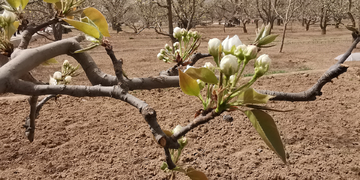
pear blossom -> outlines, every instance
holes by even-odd
[[[64,80],[65,80],[66,83],[70,83],[72,79],[72,77],[70,76],[66,76]]]
[[[267,54],[262,54],[264,55],[259,56],[255,62],[255,74],[259,77],[266,73],[268,70],[270,66],[271,62],[271,60]]]
[[[158,53],[157,56],[157,57],[159,60],[163,60],[164,59],[164,55],[162,53]]]
[[[204,67],[212,71],[216,70],[215,69],[215,66],[211,63],[210,62],[206,62],[203,67]]]
[[[178,39],[181,37],[181,28],[177,27],[175,27],[173,31],[173,37],[174,37]]]
[[[244,56],[249,60],[255,58],[257,55],[258,50],[257,46],[253,45],[248,45],[244,51]]]
[[[53,75],[53,78],[57,80],[61,80],[62,78],[62,73],[60,71],[56,71]]]
[[[2,14],[2,16],[5,22],[11,23],[15,21],[16,17],[16,15],[12,12],[9,11],[5,9]]]
[[[49,85],[57,85],[57,80],[50,76],[49,83]]]
[[[68,66],[69,65],[69,61],[68,60],[64,60],[63,65],[64,66]]]
[[[222,43],[222,47],[225,54],[228,54],[232,52],[232,49],[237,47],[238,46],[243,44],[237,35],[235,35],[231,38],[230,39],[228,35],[227,37]]]
[[[210,39],[208,43],[208,48],[209,54],[215,57],[218,57],[219,55],[219,51],[223,50],[222,49],[221,41],[219,39],[215,38],[211,39]]]
[[[238,59],[233,55],[230,54],[223,57],[220,63],[220,69],[223,74],[228,77],[236,73],[238,69]]]

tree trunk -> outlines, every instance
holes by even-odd
[[[305,30],[308,31],[310,26],[311,20],[307,20],[309,21],[306,21],[305,26],[306,24]]]
[[[302,21],[301,24],[303,28],[305,25],[306,19],[304,18],[302,18]]]
[[[167,11],[168,20],[168,24],[170,37],[172,41],[173,44],[174,42],[175,44],[176,40],[173,36],[173,23],[172,8],[172,0],[166,0],[167,4],[167,8],[168,12]]]
[[[246,23],[243,23],[243,32],[246,33],[248,32],[246,27]]]
[[[284,43],[286,32],[288,22],[284,22],[284,27],[283,31],[282,36],[281,44],[279,52],[281,53],[283,49]]]
[[[326,34],[326,26],[322,28],[321,29],[321,34],[324,35]]]
[[[259,19],[256,19],[254,20],[255,26],[256,29],[259,28]]]
[[[63,27],[60,22],[59,23],[53,24],[52,27],[55,40],[57,41],[62,39],[63,29]]]

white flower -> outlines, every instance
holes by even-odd
[[[238,62],[237,58],[233,55],[230,54],[223,57],[220,63],[220,69],[223,74],[224,72],[224,75],[229,77],[230,76],[236,73],[238,69]]]
[[[162,53],[158,53],[157,56],[157,57],[159,60],[163,60],[164,59],[164,55]]]
[[[189,69],[194,67],[190,65],[187,65],[185,70],[183,71],[185,72]]]
[[[165,50],[163,49],[161,49],[160,52],[161,54],[165,54]]]
[[[165,44],[165,49],[169,51],[171,51],[172,50],[170,46],[168,45],[170,44]]]
[[[238,46],[243,44],[237,35],[234,35],[230,40],[228,35],[227,37],[222,43],[222,47],[225,54],[228,54],[232,52],[232,49],[237,47]]]
[[[253,45],[248,45],[244,51],[244,56],[249,60],[255,58],[257,55],[258,50],[257,46]]]
[[[174,38],[179,39],[181,36],[181,28],[177,27],[175,27],[173,31],[173,37],[176,37]]]
[[[202,90],[205,86],[206,85],[205,82],[201,81],[203,80],[198,79],[196,80],[199,86],[200,90]]]
[[[66,76],[64,80],[65,80],[66,83],[70,83],[72,79],[72,77],[70,76]]]
[[[68,60],[64,60],[63,65],[64,66],[68,66],[69,65],[69,61]]]
[[[219,55],[219,51],[223,50],[222,49],[221,41],[219,39],[215,38],[211,39],[210,39],[208,43],[208,48],[209,54],[215,57],[218,57]]]
[[[259,56],[255,62],[255,72],[259,77],[266,73],[268,70],[270,66],[271,62],[271,60],[268,55],[264,54],[260,56]]]
[[[62,73],[58,71],[57,71],[53,74],[53,78],[57,80],[61,80],[62,78]]]
[[[211,63],[210,62],[206,62],[203,67],[210,69],[212,71],[216,70],[215,69],[215,66]]]
[[[50,76],[49,83],[49,85],[57,85],[57,80]]]
[[[232,83],[233,83],[236,77],[234,76],[236,75],[232,75],[229,77],[229,81]]]
[[[188,32],[186,29],[182,28],[180,32],[181,32],[181,36],[185,36],[189,33]]]
[[[182,126],[181,125],[177,125],[172,131],[174,135],[175,134],[178,133],[182,128]]]
[[[5,21],[5,22],[9,23],[13,23],[15,21],[16,17],[16,15],[14,13],[7,10],[4,10],[3,14],[2,15],[2,16]]]
[[[179,48],[180,44],[179,42],[175,42],[173,45],[174,48],[177,49]]]

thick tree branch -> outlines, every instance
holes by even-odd
[[[326,83],[330,82],[335,78],[344,73],[347,71],[348,66],[347,66],[343,64],[347,58],[348,58],[352,51],[360,41],[360,37],[357,37],[351,46],[347,51],[336,64],[330,67],[319,79],[317,83],[307,90],[302,92],[296,93],[277,92],[273,91],[263,90],[256,90],[260,93],[269,95],[273,96],[275,96],[269,100],[278,101],[312,101],[316,100],[316,97],[322,95],[321,89]]]

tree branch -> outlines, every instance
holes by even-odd
[[[348,66],[343,64],[347,58],[348,58],[352,51],[360,41],[360,37],[357,37],[356,39],[351,46],[347,51],[336,64],[330,67],[319,79],[317,83],[307,90],[302,92],[296,93],[291,93],[279,92],[264,90],[256,90],[260,93],[269,95],[273,96],[275,96],[269,100],[278,101],[312,101],[316,100],[316,97],[322,95],[321,89],[326,83],[330,82],[335,78],[347,71]]]
[[[30,108],[30,113],[28,118],[26,119],[24,127],[26,128],[25,133],[25,134],[30,142],[33,142],[34,138],[35,126],[35,122],[37,109],[36,105],[38,98],[38,96],[31,96],[29,100]]]

